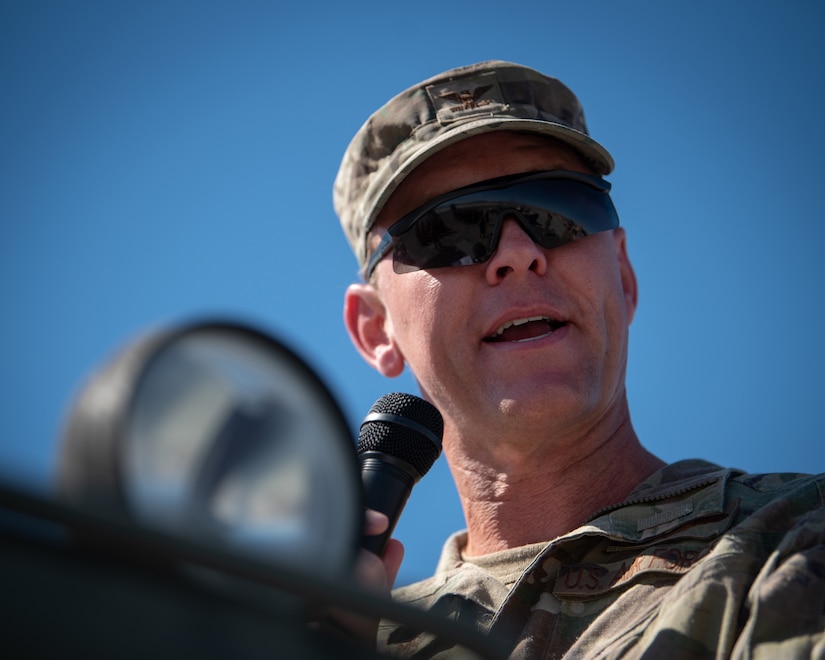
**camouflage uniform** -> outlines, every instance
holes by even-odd
[[[583,526],[549,543],[509,589],[482,569],[460,559],[463,533],[450,537],[434,577],[395,591],[397,599],[467,623],[504,640],[515,658],[584,658],[825,657],[825,476],[786,474],[751,475],[693,459],[669,465],[641,484],[624,502],[599,513]],[[450,656],[442,641],[384,621],[378,634],[381,650],[406,657]]]

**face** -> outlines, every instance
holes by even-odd
[[[488,437],[509,438],[582,433],[625,402],[624,378],[627,353],[627,330],[636,305],[636,281],[626,253],[623,229],[605,232],[550,250],[538,247],[513,219],[505,220],[498,249],[487,263],[395,274],[390,255],[379,262],[374,275],[376,287],[356,284],[348,294],[346,317],[348,327],[363,355],[386,376],[398,375],[406,364],[412,370],[424,394],[445,416],[445,451],[449,435],[461,435],[467,442]],[[507,174],[558,169],[589,172],[575,152],[553,140],[531,135],[500,132],[468,138],[431,157],[404,181],[385,206],[375,229],[375,242],[395,220],[434,197],[466,185]]]

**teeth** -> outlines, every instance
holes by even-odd
[[[492,336],[500,336],[507,329],[514,326],[519,326],[534,321],[539,321],[544,320],[552,324],[552,320],[547,317],[541,316],[534,316],[536,317],[531,317],[513,320],[506,323],[499,327]]]

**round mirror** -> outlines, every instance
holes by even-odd
[[[88,383],[71,416],[63,449],[62,478],[65,493],[87,501],[105,499],[142,523],[211,543],[220,543],[262,558],[336,575],[350,566],[360,537],[363,512],[360,478],[354,446],[341,410],[315,372],[283,344],[249,327],[227,323],[206,323],[148,336],[128,347]]]

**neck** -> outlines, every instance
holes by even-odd
[[[475,556],[538,542],[549,541],[578,527],[601,509],[621,502],[640,483],[665,464],[642,447],[632,427],[625,403],[611,424],[603,424],[571,442],[544,437],[525,444],[523,435],[516,444],[509,445],[501,439],[489,439],[494,450],[478,460],[479,443],[451,442],[449,460],[465,513],[468,531],[467,555]]]

